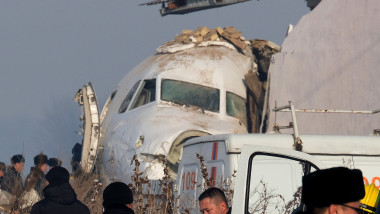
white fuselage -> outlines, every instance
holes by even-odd
[[[215,134],[230,133],[247,133],[246,118],[245,112],[239,116],[231,116],[234,112],[235,104],[231,100],[231,96],[245,103],[246,95],[246,88],[244,84],[244,76],[252,66],[251,58],[245,56],[234,50],[223,47],[206,47],[202,48],[196,47],[170,54],[157,54],[147,59],[136,67],[123,78],[117,87],[113,99],[108,100],[101,117],[102,121],[100,143],[104,149],[102,153],[102,174],[111,181],[115,180],[130,181],[134,166],[129,164],[136,153],[141,163],[140,170],[145,171],[149,179],[160,179],[163,175],[163,164],[157,160],[164,159],[170,152],[173,143],[183,135],[184,140],[198,135],[191,136],[191,133]],[[216,99],[209,94],[204,94],[203,90],[209,90],[218,95]],[[129,92],[130,103],[126,102],[125,99]],[[192,91],[193,85],[202,88]],[[170,99],[184,99],[180,102],[172,101]],[[210,103],[202,101],[210,99]],[[225,98],[228,92],[230,98]],[[207,109],[208,105],[213,107]]]

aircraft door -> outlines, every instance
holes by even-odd
[[[83,112],[84,116],[82,117],[83,125],[83,142],[81,146],[82,148],[80,165],[84,173],[89,173],[93,169],[95,162],[97,153],[99,138],[100,129],[99,116],[98,105],[96,95],[91,82],[89,82],[88,85],[83,86],[83,88],[79,89],[74,98],[74,101],[78,102],[79,105],[83,107]]]

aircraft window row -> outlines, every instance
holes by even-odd
[[[227,114],[231,116],[239,119],[245,123],[246,124],[247,123],[246,118],[247,118],[246,111],[246,100],[243,98],[233,93],[229,92],[227,92],[226,97],[226,108]]]
[[[215,112],[219,112],[219,101],[220,93],[218,89],[203,86],[186,82],[178,81],[174,80],[164,79],[161,84],[161,99],[167,101],[182,105],[189,105],[196,106],[202,109],[209,111]]]
[[[132,98],[137,89],[138,85],[139,87],[140,81],[140,80],[136,82],[125,98],[122,103],[119,109],[119,114],[122,113],[124,113],[127,109]]]

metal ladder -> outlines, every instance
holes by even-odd
[[[275,123],[273,129],[276,133],[279,133],[279,130],[282,129],[293,128],[294,144],[294,149],[298,151],[302,151],[302,140],[300,139],[297,122],[296,117],[296,112],[313,113],[340,113],[361,114],[375,114],[380,112],[380,109],[371,111],[365,110],[357,111],[359,110],[342,110],[320,109],[295,109],[294,104],[293,106],[292,101],[289,101],[289,104],[284,106],[278,107],[277,106],[277,102],[275,107],[272,111],[276,112],[275,113]],[[288,126],[279,126],[276,121],[277,112],[291,112],[292,118],[292,122],[290,122]],[[380,135],[380,129],[376,129],[372,131],[374,135]]]

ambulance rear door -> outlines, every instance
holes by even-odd
[[[232,214],[253,213],[291,213],[295,209],[302,206],[301,202],[302,176],[306,175],[321,168],[325,168],[324,164],[314,157],[305,153],[296,151],[289,149],[252,145],[244,145],[242,151],[239,162],[239,167],[235,184],[232,209]]]

